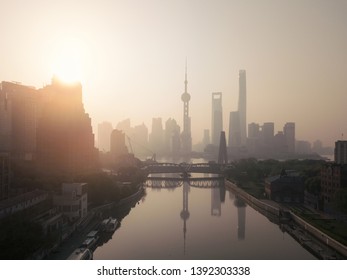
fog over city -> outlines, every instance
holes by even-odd
[[[98,123],[109,120],[114,125],[129,117],[132,125],[145,124],[151,130],[152,117],[161,117],[164,123],[171,116],[183,129],[183,104],[180,96],[184,92],[185,64],[187,60],[187,90],[191,97],[190,110],[192,137],[193,144],[201,141],[204,128],[211,129],[211,92],[222,92],[224,129],[229,130],[229,112],[237,110],[238,98],[238,77],[240,68],[247,71],[247,123],[275,122],[275,132],[283,129],[285,122],[294,122],[296,126],[296,139],[312,141],[319,139],[327,146],[331,146],[347,132],[346,114],[347,72],[347,2],[343,0],[324,1],[320,0],[262,1],[221,0],[217,1],[181,0],[170,1],[148,0],[113,1],[109,0],[87,1],[2,0],[0,5],[2,13],[0,20],[1,45],[0,50],[0,81],[15,81],[38,88],[51,83],[52,76],[56,74],[67,81],[77,79],[82,82],[84,107],[92,120],[95,135]]]

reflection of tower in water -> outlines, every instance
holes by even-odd
[[[189,218],[190,214],[188,208],[188,194],[190,190],[190,187],[188,181],[184,181],[183,184],[183,208],[180,214],[181,220],[182,218],[184,222],[183,224],[183,228],[184,246],[184,253],[185,255],[186,241],[186,230],[187,232],[186,222]]]
[[[246,209],[246,205],[244,201],[240,198],[236,196],[235,195],[234,204],[238,209],[237,214],[238,212],[238,229],[237,227],[238,233],[238,240],[244,240],[245,238],[245,227]]]
[[[211,191],[211,216],[221,216],[221,200],[220,189],[218,188],[212,188]]]

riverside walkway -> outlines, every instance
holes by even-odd
[[[265,199],[258,199],[249,194],[232,182],[226,180],[225,187],[230,190],[243,199],[252,207],[267,217],[273,222],[279,224],[282,230],[286,231],[304,247],[319,259],[347,259],[347,247],[313,226],[291,211],[286,205],[277,203],[277,202]],[[290,220],[281,220],[283,213],[289,213]]]

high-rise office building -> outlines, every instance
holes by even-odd
[[[334,159],[335,163],[340,164],[347,164],[347,141],[341,140],[335,142],[334,157]]]
[[[203,147],[204,148],[206,148],[207,145],[210,144],[210,130],[208,129],[204,129],[203,140],[202,139]]]
[[[122,131],[127,135],[129,135],[131,130],[131,123],[130,118],[126,118],[128,119],[125,119],[117,123],[116,128],[117,129]]]
[[[150,155],[148,147],[148,129],[144,123],[142,123],[142,124],[134,126],[130,135],[130,136],[132,143],[132,147],[133,151],[136,156],[145,155]]]
[[[220,92],[215,92],[213,93],[212,94],[212,125],[211,129],[212,133],[212,144],[216,146],[220,145],[219,144],[221,131],[223,131],[223,122],[222,101],[222,93]]]
[[[180,151],[180,128],[175,119],[173,119],[169,118],[165,123],[165,153],[175,156],[179,155]]]
[[[187,67],[186,65],[185,74],[185,80],[184,82],[185,86],[185,90],[183,94],[181,95],[181,99],[183,102],[183,130],[181,136],[181,143],[182,141],[181,150],[182,154],[185,155],[190,154],[192,150],[192,146],[191,127],[191,119],[189,116],[189,107],[190,95],[187,91],[187,83],[188,85],[187,76]]]
[[[287,152],[290,154],[294,154],[295,152],[295,123],[291,122],[289,122],[284,125],[283,132],[285,137],[287,148]]]
[[[267,123],[263,123],[262,129],[262,133],[263,141],[269,144],[270,145],[273,140],[274,134],[274,123],[272,122],[265,122]]]
[[[251,123],[249,124],[248,125],[248,137],[251,138],[259,138],[260,132],[260,128],[259,124],[255,123]]]
[[[37,124],[40,108],[40,96],[37,90],[33,87],[23,85],[19,83],[9,82],[2,82],[0,86],[0,151],[10,152],[13,159],[18,160],[34,160],[36,153],[36,134]]]
[[[94,144],[94,136],[89,115],[85,112],[82,100],[82,87],[80,83],[70,84],[65,84],[56,78],[53,78],[52,83],[39,91],[51,98],[45,102],[38,124],[37,133],[37,143],[38,171],[47,175],[54,174],[59,174],[64,175],[71,179],[81,174],[85,174],[94,170],[96,166],[97,154]]]
[[[229,149],[242,146],[241,145],[241,139],[240,126],[240,122],[239,111],[233,111],[235,112],[230,112],[229,123],[229,134],[228,145]]]
[[[103,122],[99,124],[98,125],[98,146],[99,150],[105,152],[109,152],[110,150],[110,138],[113,128],[111,123],[109,122]]]
[[[247,136],[247,132],[246,107],[246,103],[247,99],[246,98],[246,71],[244,70],[240,70],[239,73],[239,94],[238,107],[240,122],[240,136],[241,144],[242,146],[246,145]]]
[[[162,119],[160,118],[153,118],[152,121],[152,130],[149,136],[149,143],[151,150],[155,153],[162,153],[164,148],[164,132],[162,124]]]
[[[218,159],[218,163],[221,164],[226,164],[228,163],[227,148],[226,143],[226,139],[225,132],[223,131],[221,131],[220,136],[219,152]]]
[[[121,130],[115,129],[113,129],[110,138],[110,151],[113,158],[115,161],[120,156],[122,156],[128,153],[128,150],[125,143],[125,134]]]
[[[251,123],[249,124],[248,125],[248,129],[247,146],[248,152],[252,155],[256,155],[259,153],[260,137],[260,127],[258,123]]]

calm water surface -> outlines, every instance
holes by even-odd
[[[246,204],[229,191],[221,192],[219,188],[206,189],[189,186],[188,183],[180,183],[179,187],[168,189],[146,188],[146,196],[139,202],[121,222],[121,226],[114,233],[111,239],[95,250],[94,259],[108,260],[123,259],[133,260],[138,259],[251,259],[259,260],[264,259],[316,259],[289,235],[281,231],[278,225],[271,222],[264,216]]]

